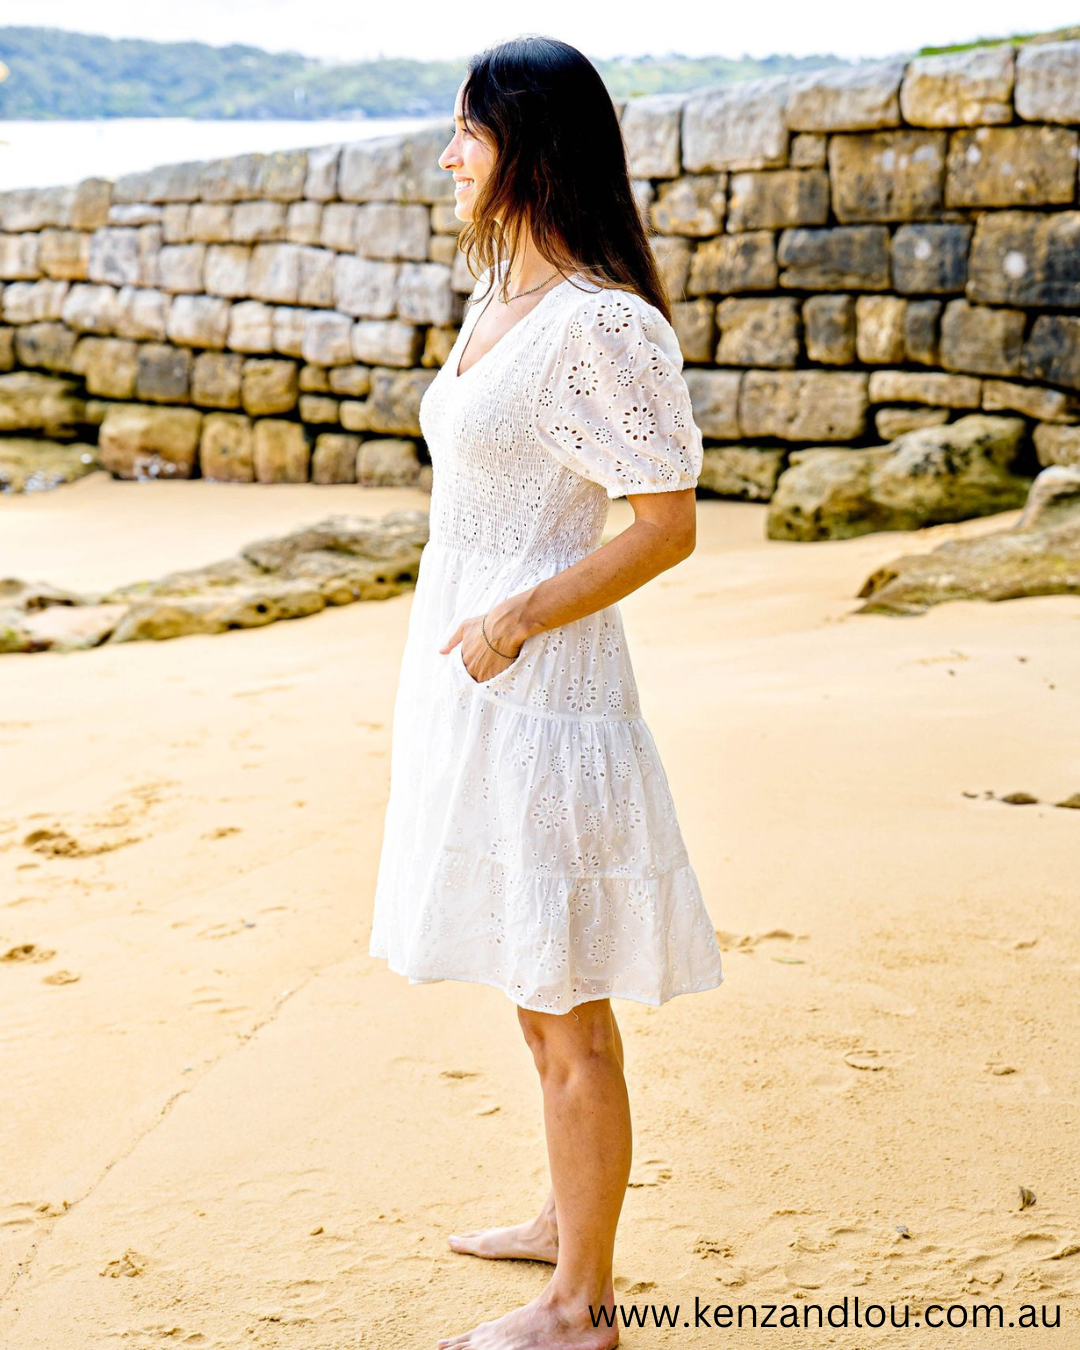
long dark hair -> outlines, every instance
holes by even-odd
[[[462,119],[469,134],[482,136],[496,151],[493,172],[475,192],[472,217],[459,233],[459,245],[474,276],[515,255],[527,226],[541,256],[565,273],[581,272],[598,286],[634,290],[671,321],[669,297],[648,241],[648,228],[632,190],[624,142],[613,101],[595,66],[574,46],[545,36],[527,35],[492,46],[470,60],[462,100]]]

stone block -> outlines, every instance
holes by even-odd
[[[684,376],[691,400],[694,420],[703,436],[721,439],[737,440],[741,434],[738,419],[738,402],[743,372],[699,369],[686,369]]]
[[[897,230],[892,240],[892,272],[894,288],[903,293],[936,293],[963,292],[967,280],[969,251],[972,237],[972,226],[967,224],[932,224],[904,225]]]
[[[335,309],[359,318],[389,318],[394,315],[397,296],[397,285],[401,264],[340,255],[335,260],[334,279],[334,295]]]
[[[855,306],[856,318],[856,355],[863,364],[894,364],[905,360],[904,328],[907,300],[891,295],[865,295],[857,297]]]
[[[454,202],[452,175],[439,167],[438,160],[455,131],[452,119],[448,118],[444,122],[432,123],[405,134],[403,138],[401,169],[398,178],[397,200],[406,203],[431,204]],[[382,199],[386,194],[377,194],[375,200]]]
[[[702,467],[698,482],[698,488],[728,498],[755,501],[768,501],[775,490],[777,480],[782,469],[785,451],[779,448],[740,445],[704,446]]]
[[[727,173],[688,176],[660,184],[656,198],[648,208],[648,216],[653,229],[662,234],[704,238],[717,234],[724,227],[726,203]]]
[[[286,307],[278,307],[273,310],[273,350],[282,355],[301,359],[306,326],[312,311],[306,309]]]
[[[73,284],[65,299],[62,313],[63,323],[76,332],[110,335],[114,333],[117,321],[117,290],[111,286],[82,284]]]
[[[346,144],[341,149],[338,165],[338,196],[347,201],[359,202],[398,199],[401,188],[401,179],[404,167],[404,140],[398,136],[385,136]]]
[[[170,342],[183,346],[217,349],[225,347],[228,332],[230,303],[222,298],[203,295],[176,295],[172,301],[167,328],[167,336]]]
[[[1061,390],[991,379],[983,381],[982,406],[984,411],[1015,411],[1040,422],[1071,423],[1080,420],[1080,398]]]
[[[906,129],[853,135],[838,135],[831,137],[828,150],[833,207],[837,219],[842,223],[927,220],[937,218],[942,208],[947,136],[944,132]]]
[[[249,269],[249,287],[251,296],[256,299],[281,304],[295,304],[299,297],[299,274],[301,251],[300,246],[286,243],[268,243],[255,246]]]
[[[323,248],[304,246],[301,250],[299,262],[299,301],[301,305],[328,307],[333,305],[333,285],[335,254]]]
[[[460,306],[450,286],[450,269],[435,263],[400,263],[395,290],[395,305],[397,316],[407,322],[445,324],[460,318]]]
[[[887,444],[910,431],[929,426],[943,425],[949,421],[950,413],[948,409],[904,407],[880,408],[875,414],[874,421],[876,431],[882,442]]]
[[[83,422],[85,417],[85,401],[76,395],[73,382],[31,371],[21,370],[0,376],[0,433],[7,434],[29,431],[40,431],[51,437],[71,437],[74,427]]]
[[[230,311],[226,345],[231,351],[254,354],[270,353],[275,350],[273,331],[274,309],[258,301],[242,301],[233,305]]]
[[[91,236],[80,231],[48,229],[41,232],[38,259],[40,270],[48,277],[71,281],[84,281],[88,279]]]
[[[652,235],[648,241],[657,266],[671,302],[676,302],[685,298],[693,247],[689,239],[677,236]]]
[[[167,245],[162,247],[158,256],[159,287],[168,293],[196,295],[204,289],[204,270],[206,246],[200,242],[182,245]]]
[[[367,429],[376,432],[418,436],[422,434],[418,416],[420,400],[437,372],[417,370],[398,371],[378,368],[371,371],[371,391],[367,404]]]
[[[726,365],[789,368],[796,366],[800,352],[799,304],[794,298],[739,298],[729,297],[720,302],[716,310],[716,321],[721,335],[714,359],[718,365]]]
[[[685,362],[712,363],[716,336],[715,304],[711,299],[701,299],[679,302],[672,305],[672,326],[675,331]]]
[[[71,371],[74,349],[77,338],[76,333],[63,323],[45,321],[27,325],[11,330],[14,334],[13,346],[18,366],[58,372]]]
[[[163,206],[146,203],[129,203],[110,206],[107,223],[110,226],[140,226],[148,224],[160,224],[163,218]]]
[[[232,208],[231,237],[235,243],[284,242],[286,234],[286,207],[283,202],[257,200],[239,203]]]
[[[203,478],[210,481],[251,483],[255,480],[254,461],[254,438],[251,420],[246,416],[224,412],[213,412],[203,417],[199,454]]]
[[[981,400],[981,380],[972,376],[947,374],[937,372],[875,371],[869,375],[869,399],[872,404],[893,403],[918,403],[950,408],[979,408]]]
[[[0,307],[5,323],[16,325],[47,321],[59,321],[62,316],[62,307],[69,289],[69,282],[43,279],[35,282],[20,282],[10,283],[1,290]]]
[[[827,228],[799,228],[785,230],[781,233],[777,250],[777,260],[782,270],[779,280],[780,287],[811,290],[887,290],[890,283],[889,254],[889,230],[881,224]]]
[[[19,189],[0,192],[0,230],[11,234],[42,230],[48,228],[68,228],[71,224],[75,189],[70,187],[48,187]]]
[[[667,93],[633,98],[628,100],[620,119],[620,126],[626,149],[631,176],[644,179],[677,178],[680,173],[680,126],[685,95]]]
[[[395,439],[372,439],[361,442],[356,463],[356,481],[363,486],[408,486],[416,484],[419,475],[420,465],[416,446],[411,440]]]
[[[189,240],[195,242],[223,244],[232,242],[232,217],[233,207],[226,203],[198,202],[190,206],[187,230]]]
[[[36,280],[42,274],[39,262],[40,236],[36,234],[0,235],[0,281],[20,280]]]
[[[405,205],[386,202],[369,202],[358,206],[355,224],[355,250],[361,256],[374,259],[423,261],[427,259],[430,234],[430,212],[426,206],[418,204]]]
[[[342,146],[338,145],[330,145],[309,149],[307,157],[307,173],[304,189],[304,197],[319,202],[328,202],[337,196],[338,165]]]
[[[119,404],[111,407],[102,422],[99,435],[99,455],[104,468],[118,477],[128,479],[191,478],[195,470],[203,414],[192,408],[167,408],[134,404],[126,405]]]
[[[1014,50],[1009,46],[973,49],[915,58],[908,65],[900,91],[900,107],[905,121],[917,127],[968,127],[1009,123],[1012,119],[1012,96],[1014,80]]]
[[[774,290],[778,283],[778,268],[776,252],[776,236],[770,231],[754,231],[735,235],[721,235],[698,245],[691,257],[687,293],[692,296],[711,293],[728,294],[744,291]]]
[[[197,405],[215,408],[235,409],[240,407],[243,357],[237,354],[220,352],[202,352],[195,356],[192,369],[191,388],[191,400]]]
[[[166,344],[144,343],[139,345],[135,396],[140,402],[163,403],[185,403],[191,398],[192,352]]]
[[[982,127],[958,132],[952,136],[947,163],[945,202],[946,208],[967,208],[1072,204],[1076,195],[1078,132],[1059,126],[1018,126],[1014,127]]]
[[[361,364],[330,369],[327,373],[329,389],[337,395],[353,399],[364,398],[369,394],[371,386],[371,371]]]
[[[782,167],[787,163],[788,130],[785,114],[791,79],[784,76],[776,76],[693,92],[686,97],[682,119],[682,163],[684,171],[692,173]]]
[[[177,203],[164,206],[162,212],[162,237],[164,244],[188,243],[193,237],[190,231],[190,221],[193,208],[190,204]]]
[[[72,355],[72,369],[83,377],[87,392],[96,397],[105,399],[126,400],[134,398],[138,371],[139,344],[133,341],[88,336],[78,339]]]
[[[982,214],[977,222],[971,247],[967,299],[978,302],[1026,307],[1052,306],[1068,309],[1080,307],[1080,211],[1032,212],[1009,210]]]
[[[356,229],[359,207],[356,203],[340,202],[328,202],[322,209],[322,217],[320,238],[318,242],[325,248],[353,254],[356,250]]]
[[[262,155],[251,153],[205,162],[201,167],[200,191],[195,195],[205,202],[234,202],[250,200],[259,196],[259,183]]]
[[[351,358],[364,364],[398,367],[410,367],[416,364],[421,349],[421,331],[417,326],[397,320],[361,320],[353,324],[351,332]]]
[[[731,232],[778,229],[790,226],[823,226],[828,222],[830,197],[829,176],[824,169],[776,169],[759,172],[744,172],[732,174],[730,179],[727,230]]]
[[[811,442],[852,440],[864,434],[868,409],[866,373],[845,371],[772,371],[750,370],[744,373],[740,391],[738,417],[743,437],[770,436],[785,440]]]
[[[301,394],[299,398],[299,412],[302,422],[309,425],[337,425],[339,421],[339,401],[326,395],[316,394]]]
[[[253,460],[256,480],[261,483],[300,483],[309,481],[311,447],[304,429],[299,423],[270,419],[259,419],[254,426]]]
[[[900,126],[899,92],[905,69],[904,58],[891,58],[884,61],[860,62],[850,66],[833,66],[790,77],[786,109],[786,126],[793,131],[826,133],[874,130]]]
[[[342,484],[355,483],[358,454],[361,442],[359,436],[345,433],[322,433],[316,438],[311,467],[311,481],[318,484]]]
[[[307,151],[303,149],[270,152],[263,157],[259,166],[256,186],[260,196],[279,202],[290,202],[303,198],[308,174],[308,160]]]
[[[340,403],[339,414],[340,425],[348,432],[364,432],[369,430],[368,405],[366,401],[359,401],[347,400]]]
[[[1074,124],[1080,122],[1080,41],[1073,40],[1053,43],[1034,43],[1022,45],[1017,55],[1014,101],[1017,116],[1027,121]]]
[[[349,316],[333,311],[314,311],[309,314],[305,327],[301,350],[304,361],[326,367],[351,364],[353,360],[351,341],[353,322]]]
[[[146,225],[139,228],[138,235],[138,285],[146,287],[156,287],[159,283],[159,267],[160,253],[163,241],[163,233],[161,225]]]
[[[842,294],[810,296],[803,304],[802,313],[807,354],[810,360],[829,365],[848,365],[854,363],[856,348],[856,313],[854,297]]]
[[[1038,463],[1042,467],[1048,467],[1052,465],[1080,466],[1080,427],[1048,424],[1040,424],[1034,428],[1033,439]]]
[[[943,302],[939,300],[908,300],[904,322],[904,351],[906,360],[928,365],[939,365],[939,326]]]
[[[297,365],[293,361],[272,359],[247,359],[242,365],[241,402],[245,411],[254,417],[288,412],[296,407],[299,394]]]
[[[184,203],[196,200],[200,197],[200,182],[203,166],[199,161],[175,164],[167,164],[121,176],[112,187],[112,203]]]
[[[940,343],[940,364],[947,370],[990,375],[1011,375],[1019,373],[1026,318],[1024,311],[996,307],[974,306],[961,298],[949,302],[945,307],[941,322]]]
[[[321,237],[323,210],[321,203],[312,201],[297,201],[289,204],[287,211],[285,236],[288,242],[305,245],[319,245]]]
[[[1073,315],[1041,315],[1036,318],[1022,352],[1021,373],[1026,378],[1065,386],[1070,389],[1080,389],[1080,317]]]
[[[116,295],[113,328],[118,337],[139,340],[164,341],[166,337],[170,300],[159,290],[131,287],[122,287]]]
[[[74,229],[89,232],[106,225],[111,202],[113,185],[111,181],[98,178],[89,178],[76,185],[72,202],[70,226]]]
[[[248,292],[248,276],[251,254],[251,248],[238,244],[214,244],[207,247],[205,262],[205,288],[208,294],[228,298],[244,298]]]
[[[792,168],[825,168],[827,160],[827,136],[816,133],[801,132],[794,134],[791,138],[789,153],[789,163]]]

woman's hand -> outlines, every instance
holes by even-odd
[[[448,642],[439,650],[444,654],[451,652],[460,641],[462,662],[470,676],[478,683],[482,683],[509,668],[514,662],[524,640],[524,636],[514,636],[511,624],[500,619],[498,608],[494,608],[484,616],[473,616],[462,621]],[[509,656],[504,657],[495,652],[485,639],[481,627],[482,623],[492,645]]]

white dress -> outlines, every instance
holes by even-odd
[[[453,978],[493,985],[520,1007],[559,1015],[587,1001],[614,996],[657,1006],[676,995],[717,987],[724,979],[719,946],[678,823],[666,775],[644,719],[618,605],[528,637],[512,665],[479,683],[463,664],[460,642],[446,655],[439,651],[460,623],[568,567],[599,546],[611,498],[694,487],[703,460],[676,335],[660,311],[629,290],[601,289],[577,274],[556,286],[460,376],[457,365],[484,302],[471,304],[448,358],[423,395],[419,416],[433,468],[429,540],[421,555],[394,708],[388,797],[369,951],[415,984]],[[487,272],[474,287],[473,299],[487,293]]]

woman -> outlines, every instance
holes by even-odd
[[[612,1250],[631,1160],[631,1129],[620,1035],[609,1001],[613,995],[657,1006],[678,994],[717,987],[724,978],[715,934],[681,835],[664,771],[642,715],[617,601],[689,555],[695,544],[695,486],[703,457],[667,303],[632,190],[616,111],[596,70],[574,47],[547,38],[529,37],[504,43],[473,59],[457,96],[454,135],[438,162],[454,176],[461,245],[478,280],[456,342],[421,403],[420,418],[433,466],[429,541],[422,554],[396,697],[388,806],[369,951],[414,983],[453,979],[493,984],[512,999],[541,1078],[552,1190],[535,1221],[450,1237],[458,1253],[551,1261],[556,1269],[543,1294],[518,1310],[438,1345],[446,1347],[614,1346],[619,1332],[594,1320],[613,1307]],[[599,548],[610,499],[626,495],[635,523]]]

